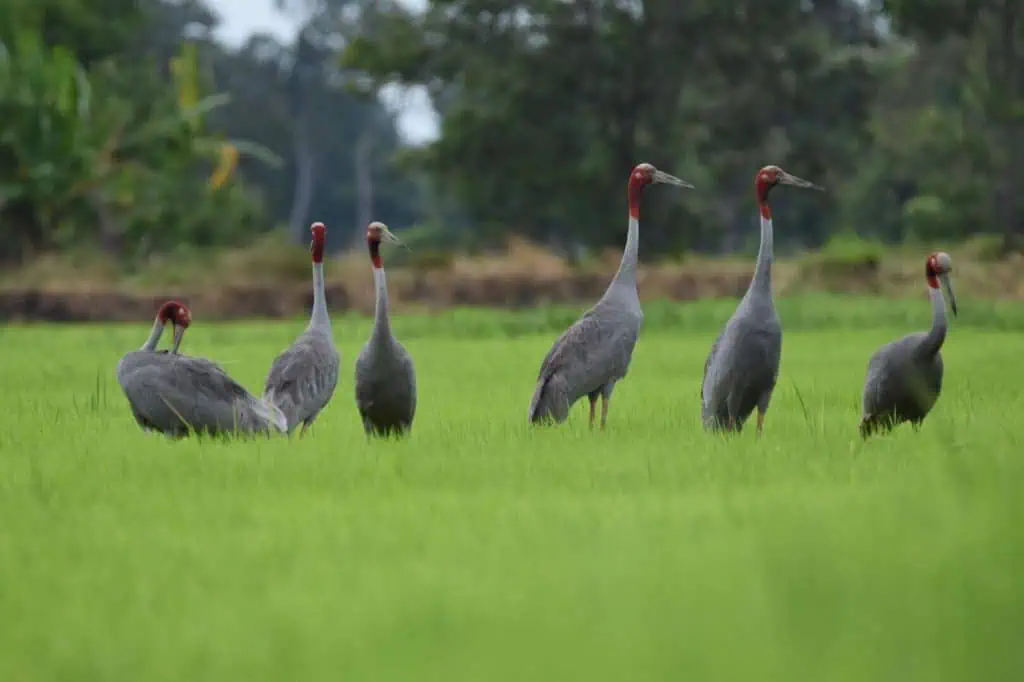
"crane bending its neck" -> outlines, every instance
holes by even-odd
[[[155,351],[158,345],[165,327],[168,322],[175,322],[176,326],[179,319],[187,324],[190,317],[187,309],[181,304],[176,301],[168,301],[163,304],[158,311],[150,334],[147,340],[140,349],[144,351]],[[175,334],[177,342],[172,352],[177,352],[177,344],[181,343],[177,331]]]
[[[771,285],[771,268],[773,260],[773,222],[769,199],[769,193],[774,185],[764,181],[759,176],[756,182],[756,190],[760,216],[760,245],[754,273],[748,290],[763,289],[770,293]]]
[[[161,338],[167,321],[162,314],[158,314],[155,320],[150,334],[148,338],[141,348],[142,351],[147,351],[151,352],[155,351]]]
[[[367,243],[372,265],[376,292],[375,313],[374,327],[372,333],[372,338],[382,340],[390,336],[390,327],[388,297],[386,278],[380,253],[380,237],[368,234]]]

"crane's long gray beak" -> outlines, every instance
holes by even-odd
[[[185,327],[177,324],[173,325],[173,342],[171,352],[173,354],[178,354],[183,338],[185,331]]]
[[[945,273],[939,276],[940,282],[946,293],[951,310],[954,316],[957,316],[957,305],[954,290],[948,273]]]
[[[824,188],[801,178],[799,178],[783,171],[780,175],[779,179],[779,183],[804,188],[812,189],[820,191],[824,191]]]
[[[399,238],[390,231],[385,229],[381,231],[382,240],[394,244],[401,246],[409,250],[409,247]]]
[[[653,181],[656,183],[668,184],[685,188],[695,188],[692,184],[686,182],[672,175],[656,169],[653,176]]]

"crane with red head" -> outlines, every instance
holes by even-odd
[[[755,192],[760,214],[760,245],[753,276],[747,291],[721,333],[713,343],[705,364],[700,394],[702,403],[702,421],[706,429],[714,431],[739,432],[756,406],[758,435],[762,432],[764,419],[777,381],[781,357],[782,329],[775,307],[771,287],[771,270],[773,258],[773,220],[769,197],[773,189],[781,185],[824,191],[818,185],[792,175],[777,166],[769,165],[759,170],[755,177]]]
[[[882,346],[869,360],[862,401],[863,410],[859,430],[864,439],[877,432],[887,432],[900,423],[910,422],[916,431],[935,404],[941,392],[944,369],[941,352],[948,330],[947,301],[953,315],[957,315],[957,304],[950,276],[953,266],[951,257],[945,251],[929,254],[926,260],[925,275],[932,311],[932,324],[928,332],[915,332]]]
[[[643,314],[637,287],[640,206],[644,190],[652,184],[665,184],[681,188],[694,188],[690,184],[647,163],[640,163],[630,173],[627,188],[629,215],[626,244],[618,270],[601,299],[557,339],[542,362],[528,412],[530,423],[540,425],[565,422],[574,403],[584,396],[590,401],[589,424],[593,428],[597,401],[601,399],[601,428],[605,429],[611,395],[616,383],[626,375],[643,320]]]
[[[117,378],[138,424],[145,430],[157,431],[173,437],[183,437],[193,434],[222,435],[250,435],[258,433],[266,434],[285,431],[286,420],[280,411],[252,395],[219,366],[208,359],[183,355],[179,352],[185,332],[193,321],[188,307],[177,301],[168,301],[159,308],[150,336],[140,349],[126,354],[117,365]],[[171,352],[156,350],[166,324],[172,324],[174,331]]]
[[[300,438],[331,400],[337,385],[341,358],[334,342],[326,299],[323,265],[327,231],[323,222],[315,222],[311,227],[312,240],[311,245],[313,292],[313,302],[310,320],[306,328],[293,344],[282,352],[273,362],[265,382],[263,396],[264,400],[274,405],[286,416],[289,434],[301,424]]]
[[[367,227],[366,240],[375,283],[375,316],[371,335],[357,357],[355,365],[355,394],[357,408],[367,436],[404,436],[411,430],[417,407],[417,388],[415,367],[411,356],[395,336],[391,327],[386,279],[380,247],[383,242],[404,245],[382,222],[374,221]]]

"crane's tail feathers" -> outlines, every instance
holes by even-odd
[[[742,423],[737,420],[730,419],[727,411],[721,408],[716,409],[716,407],[705,400],[702,404],[701,415],[702,424],[705,430],[715,433],[738,431],[742,430]]]
[[[536,387],[529,406],[529,418],[531,422],[536,423],[540,414],[541,403],[543,399],[546,381],[542,380],[538,382]]]
[[[262,403],[266,406],[268,413],[267,420],[279,427],[282,422],[284,425],[282,431],[288,433],[298,426],[298,421],[293,417],[289,419],[289,415],[294,411],[291,399],[286,393],[279,396],[273,389],[266,389],[262,397]]]
[[[886,433],[892,430],[897,424],[897,419],[891,414],[883,413],[869,414],[863,416],[859,426],[860,435],[864,439],[880,433]]]
[[[743,421],[738,419],[732,419],[714,414],[706,414],[702,416],[702,423],[705,430],[714,433],[738,433],[742,432],[743,426]]]
[[[258,411],[265,420],[270,425],[280,432],[285,433],[289,433],[289,426],[287,418],[281,409],[277,407],[274,403],[266,401],[260,401]]]
[[[890,427],[886,419],[874,415],[864,415],[859,425],[859,432],[862,439],[866,439],[874,435],[880,431],[883,431]]]
[[[560,390],[554,377],[550,377],[539,381],[531,401],[529,411],[529,419],[531,423],[537,425],[564,422],[568,416],[568,400],[564,391]]]

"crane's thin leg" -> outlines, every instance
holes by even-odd
[[[757,415],[756,434],[759,438],[762,434],[763,430],[763,425],[765,417],[765,411],[758,409]]]
[[[596,405],[597,404],[598,394],[594,393],[588,395],[589,403],[589,418],[588,425],[591,430],[594,426]]]
[[[610,396],[604,393],[602,393],[600,428],[602,430],[604,430],[606,426],[608,411],[609,410]]]

